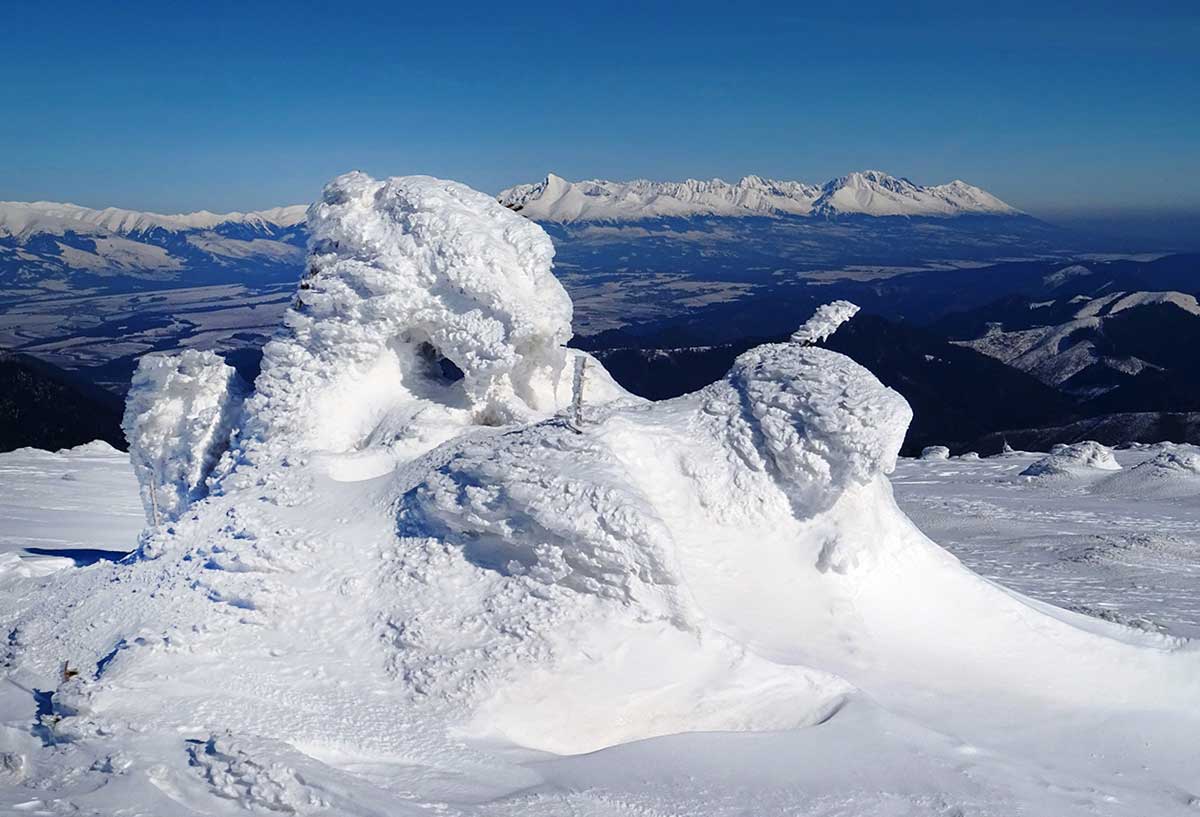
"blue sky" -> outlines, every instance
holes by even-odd
[[[424,173],[455,178],[490,192],[555,171],[564,177],[736,178],[747,173],[820,182],[853,169],[878,168],[928,184],[962,177],[1033,213],[1200,208],[1200,3],[1052,4],[878,4],[730,3],[529,3],[47,3],[15,5],[0,62],[5,89],[0,128],[0,199],[47,199],[165,211],[245,209],[312,200],[331,176],[356,167],[377,175]]]

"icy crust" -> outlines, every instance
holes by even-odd
[[[234,425],[248,389],[233,367],[211,351],[188,350],[176,355],[153,354],[142,357],[131,381],[122,427],[130,447],[130,458],[138,481],[148,523],[152,525],[176,519],[193,502],[207,494],[206,479],[229,444]]]
[[[1066,477],[1098,471],[1115,471],[1121,468],[1109,448],[1095,441],[1084,441],[1079,443],[1055,445],[1047,456],[1035,462],[1021,472],[1020,476],[1035,477]]]
[[[429,427],[520,422],[561,407],[570,400],[570,373],[562,377],[569,353],[560,347],[570,338],[571,301],[550,270],[554,247],[542,229],[485,196],[460,184],[427,177],[408,177],[377,181],[362,173],[350,173],[333,180],[309,212],[310,266],[281,334],[266,346],[256,395],[248,402],[245,437],[293,442],[306,449],[343,451],[420,433],[420,425],[440,443]]]

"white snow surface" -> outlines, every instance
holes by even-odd
[[[1019,211],[989,193],[959,180],[943,185],[923,186],[875,170],[851,173],[820,186],[794,181],[780,181],[750,175],[733,184],[716,178],[708,181],[659,182],[643,180],[625,182],[598,180],[571,182],[552,173],[539,183],[518,185],[500,192],[498,201],[534,220],[552,222],[616,222],[665,217],[712,216],[823,216],[844,215],[948,217],[967,214],[1018,215]]]
[[[463,186],[420,176],[378,181],[353,173],[333,181],[308,215],[314,232],[309,271],[207,494],[171,523],[144,534],[138,558],[0,583],[6,683],[0,687],[1,811],[177,815],[240,813],[558,815],[1185,814],[1199,798],[1200,654],[1187,640],[1061,611],[981,579],[924,536],[896,506],[888,478],[912,413],[903,399],[845,356],[796,342],[763,346],[741,355],[726,378],[694,394],[654,404],[624,396],[592,360],[578,424],[554,373],[566,367],[569,306],[549,277],[549,242],[538,227]],[[451,359],[465,377],[452,380],[436,357]]]
[[[144,522],[137,486],[128,455],[100,440],[73,448],[52,452],[29,448],[0,453],[0,585],[17,576],[38,576],[73,565],[72,554],[81,551],[106,551],[119,556],[134,550]]]

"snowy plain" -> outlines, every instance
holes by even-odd
[[[812,344],[854,313],[852,304],[829,305],[789,341],[744,352],[724,378],[697,393],[653,404],[622,392],[597,361],[562,345],[571,333],[572,303],[551,272],[553,246],[539,227],[464,186],[420,176],[379,181],[351,173],[333,181],[310,211],[310,269],[266,353],[255,389],[243,402],[215,360],[190,354],[146,363],[125,420],[148,505],[173,488],[166,518],[136,536],[137,557],[27,576],[11,569],[1,576],[0,812],[12,814],[667,815],[1190,815],[1200,806],[1200,651],[1188,638],[1194,615],[1172,592],[1097,617],[1051,604],[1108,610],[1114,596],[1038,597],[1026,570],[1008,582],[998,540],[1041,530],[1051,551],[1063,532],[1144,524],[1135,504],[1153,496],[1170,546],[1143,550],[1188,573],[1197,463],[1193,449],[1143,450],[1114,470],[1100,451],[1057,450],[1035,478],[1020,475],[1041,458],[896,460],[912,412],[903,398],[850,359]],[[47,477],[45,491],[24,504],[47,514],[76,498]],[[109,455],[109,491],[136,498],[136,485],[116,480],[120,457]],[[79,454],[24,455],[48,473]],[[572,412],[574,371],[587,372],[582,411]],[[941,525],[963,560],[926,538]],[[213,446],[230,417],[235,428],[221,457]],[[970,569],[971,542],[982,542],[981,576]],[[982,504],[950,518],[959,496]],[[1000,496],[1023,527],[1009,528]],[[1077,560],[1080,572],[1108,563]]]

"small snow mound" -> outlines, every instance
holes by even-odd
[[[813,316],[794,332],[791,337],[792,343],[811,344],[823,341],[833,334],[844,323],[860,311],[860,306],[844,300],[838,300],[818,307]]]
[[[72,454],[84,456],[121,456],[122,452],[117,449],[107,442],[102,440],[95,440],[90,442],[81,444],[73,447],[61,449],[55,453],[66,454]]]
[[[290,440],[309,450],[342,451],[406,442],[424,451],[451,436],[456,427],[530,421],[566,405],[571,399],[570,376],[561,377],[570,355],[562,346],[571,337],[572,302],[550,270],[554,247],[542,228],[465,185],[422,176],[377,180],[357,171],[334,179],[309,211],[310,267],[286,320],[285,330],[266,346],[256,396],[248,403],[246,436],[251,439]]]
[[[1193,450],[1177,449],[1178,450],[1163,451],[1147,462],[1139,464],[1136,468],[1157,469],[1168,472],[1191,475],[1200,476],[1200,451]]]
[[[236,419],[247,388],[238,373],[214,352],[187,350],[177,355],[147,355],[142,357],[132,379],[122,426],[130,446],[130,457],[139,482],[147,519],[151,525],[175,519],[194,501],[207,493],[206,480],[228,446]]]
[[[920,460],[945,460],[949,459],[950,451],[948,447],[940,445],[931,445],[923,448],[920,455]]]
[[[1023,476],[1034,477],[1079,475],[1092,471],[1115,471],[1121,468],[1111,449],[1097,442],[1091,441],[1084,441],[1079,443],[1055,445],[1048,455],[1030,465],[1019,474]]]

